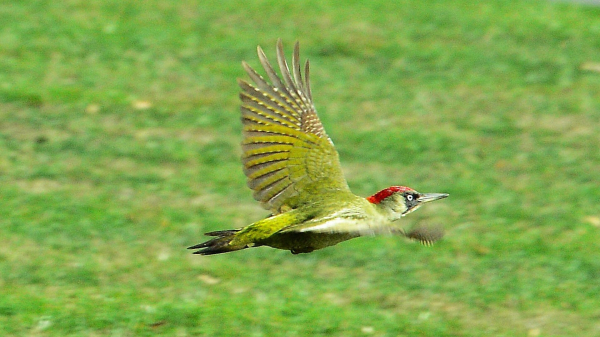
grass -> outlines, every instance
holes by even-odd
[[[600,334],[600,192],[598,179],[600,167],[600,21],[598,8],[538,1],[421,1],[320,2],[226,1],[214,5],[192,0],[179,2],[137,1],[21,1],[0,5],[0,233],[0,335],[7,336],[480,336],[595,336]],[[236,78],[244,77],[240,60],[258,66],[255,48],[259,43],[272,59],[278,36],[289,49],[296,38],[301,42],[303,56],[311,59],[313,92],[322,120],[339,151],[349,184],[357,194],[366,196],[392,184],[405,184],[425,192],[449,192],[451,197],[412,214],[402,221],[408,226],[421,222],[444,224],[448,235],[431,249],[394,237],[361,238],[303,256],[265,248],[209,257],[192,256],[184,247],[201,242],[203,232],[244,226],[267,215],[252,198],[239,164],[240,130]]]

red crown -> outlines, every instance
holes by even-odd
[[[383,200],[395,193],[402,193],[410,191],[414,191],[413,189],[405,186],[392,186],[378,192],[375,194],[367,198],[368,201],[374,204],[378,204]]]

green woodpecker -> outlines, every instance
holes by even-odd
[[[445,193],[420,193],[408,187],[394,186],[382,190],[367,198],[359,197],[351,192],[343,175],[336,149],[326,133],[314,107],[309,78],[309,61],[305,62],[303,78],[299,60],[299,43],[295,44],[291,73],[285,59],[282,44],[280,39],[277,45],[277,62],[282,76],[279,77],[267,59],[262,49],[258,47],[258,57],[269,79],[270,83],[243,61],[243,67],[255,85],[239,79],[243,129],[242,160],[248,186],[254,191],[253,197],[271,212],[270,216],[239,229],[225,230],[205,233],[216,238],[188,248],[197,250],[195,254],[209,255],[234,251],[251,247],[264,246],[287,250],[293,253],[307,253],[361,236],[388,233],[397,233],[429,245],[444,235],[440,229],[423,227],[406,232],[396,224],[397,220],[429,202],[447,197]]]

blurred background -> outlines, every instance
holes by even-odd
[[[545,1],[293,1],[74,1],[25,0],[0,3],[0,336],[596,336],[600,335],[600,8],[576,3]],[[447,236],[431,248],[398,237],[360,238],[309,254],[295,255],[266,247],[209,257],[195,256],[185,248],[204,240],[203,232],[244,226],[268,215],[251,196],[240,165],[241,126],[236,78],[244,78],[242,59],[258,69],[257,44],[274,60],[276,38],[282,38],[289,56],[295,41],[301,42],[301,58],[310,58],[314,101],[329,135],[336,144],[349,185],[359,195],[367,196],[390,185],[407,185],[424,192],[447,192],[451,197],[423,208],[402,220],[402,225],[443,224]]]

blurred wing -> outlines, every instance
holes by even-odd
[[[434,243],[441,239],[444,235],[444,229],[440,226],[417,226],[417,227],[406,233],[403,234],[408,238],[418,241],[422,244],[426,246],[430,246]]]
[[[349,191],[341,169],[337,152],[327,135],[318,117],[312,101],[309,78],[309,61],[305,65],[304,79],[302,78],[299,60],[299,44],[296,43],[292,60],[293,78],[284,57],[281,39],[277,45],[277,59],[283,80],[276,73],[268,61],[262,49],[258,46],[258,57],[271,82],[270,84],[244,61],[243,66],[255,85],[239,80],[242,91],[240,95],[243,126],[242,159],[249,186],[254,192],[254,198],[275,214],[298,207],[300,204],[313,202],[315,193],[324,193],[338,190]]]

